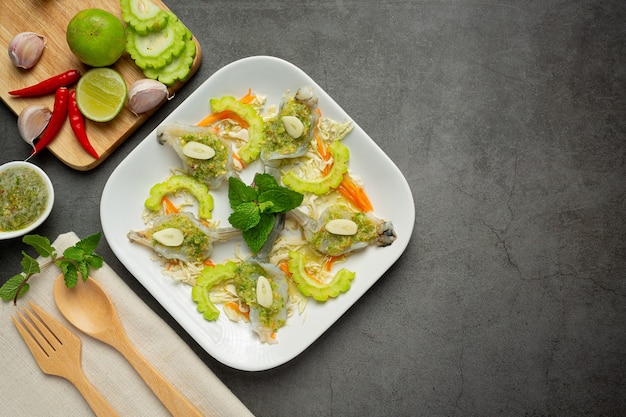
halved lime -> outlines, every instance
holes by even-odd
[[[76,100],[79,109],[84,116],[89,119],[98,122],[106,122],[111,120],[119,114],[124,106],[127,96],[127,86],[125,81],[119,72],[110,68],[92,68],[83,74],[79,80],[76,87]]]

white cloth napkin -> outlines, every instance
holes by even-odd
[[[139,352],[150,362],[206,416],[253,416],[250,412],[199,358],[179,336],[130,289],[106,263],[101,269],[92,272],[92,277],[98,281],[113,301],[128,336]],[[3,400],[0,409],[0,416],[17,416],[21,415],[54,417],[81,416],[94,415],[88,405],[74,386],[63,378],[47,375],[42,372],[12,322],[11,317],[17,311],[12,302],[4,302],[0,316],[0,365],[2,376],[0,380],[0,392]],[[77,334],[82,342],[82,363],[87,377],[120,416],[169,416],[168,412],[123,356],[111,347],[80,332],[67,322],[56,307],[52,293],[53,282],[60,272],[56,266],[52,266],[33,278],[31,287],[26,296],[19,300],[17,309],[22,309],[29,300],[39,305]],[[78,237],[71,232],[59,236],[53,244],[58,253],[78,242]]]

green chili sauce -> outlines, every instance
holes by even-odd
[[[317,232],[313,234],[311,241],[312,245],[317,248],[323,248],[325,253],[334,256],[340,255],[353,244],[360,242],[369,242],[377,237],[377,231],[376,226],[364,213],[358,212],[353,213],[345,209],[333,206],[328,211],[326,221],[337,219],[349,219],[357,224],[357,231],[356,235],[338,235],[330,233],[323,227]]]
[[[49,198],[46,184],[37,172],[30,168],[26,167],[13,167],[0,172],[0,231],[16,231],[24,228],[36,221],[45,210]]]
[[[215,155],[211,158],[207,160],[202,160],[186,157],[186,164],[190,169],[190,175],[202,182],[210,182],[215,179],[226,174],[229,171],[227,166],[229,159],[228,147],[216,136],[209,132],[206,133],[190,134],[181,138],[181,148],[186,142],[195,141],[208,146],[214,149]]]
[[[152,233],[169,228],[173,228],[181,230],[184,236],[183,242],[180,246],[173,248],[168,248],[184,256],[188,261],[202,262],[205,258],[205,254],[210,251],[212,245],[208,236],[201,230],[185,215],[181,213],[169,215],[167,220],[154,227]],[[152,239],[152,245],[161,245],[154,239]]]
[[[311,128],[311,109],[305,104],[296,100],[292,97],[286,102],[277,118],[265,124],[265,138],[264,149],[265,153],[277,153],[283,155],[290,155],[296,152],[302,145],[304,141],[308,141],[308,133]],[[303,123],[304,127],[302,135],[298,138],[293,138],[287,133],[281,118],[283,116],[295,116]]]
[[[257,308],[259,315],[259,321],[266,327],[276,329],[280,328],[285,324],[285,320],[276,317],[285,306],[285,300],[277,293],[277,285],[266,271],[260,265],[250,262],[243,262],[238,268],[234,280],[237,293],[242,300],[247,304]],[[256,290],[257,278],[262,275],[269,279],[273,294],[273,303],[269,308],[263,307],[257,303]]]

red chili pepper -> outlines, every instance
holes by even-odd
[[[37,142],[34,150],[31,151],[31,156],[43,150],[57,135],[61,129],[66,119],[68,107],[69,90],[65,87],[59,87],[56,91],[52,114],[49,122],[46,128]]]
[[[24,97],[36,97],[46,95],[55,92],[60,87],[66,87],[76,83],[82,74],[77,70],[73,69],[47,79],[40,82],[34,85],[17,90],[9,91],[9,95]]]
[[[91,144],[86,133],[85,119],[78,107],[76,99],[76,91],[72,90],[69,94],[68,112],[70,124],[75,136],[82,147],[92,156],[96,159],[100,159],[97,152]]]

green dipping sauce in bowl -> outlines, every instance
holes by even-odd
[[[40,225],[50,214],[54,201],[54,191],[50,180],[43,170],[35,165],[28,162],[16,161],[0,165],[0,240],[21,236],[31,231]]]

